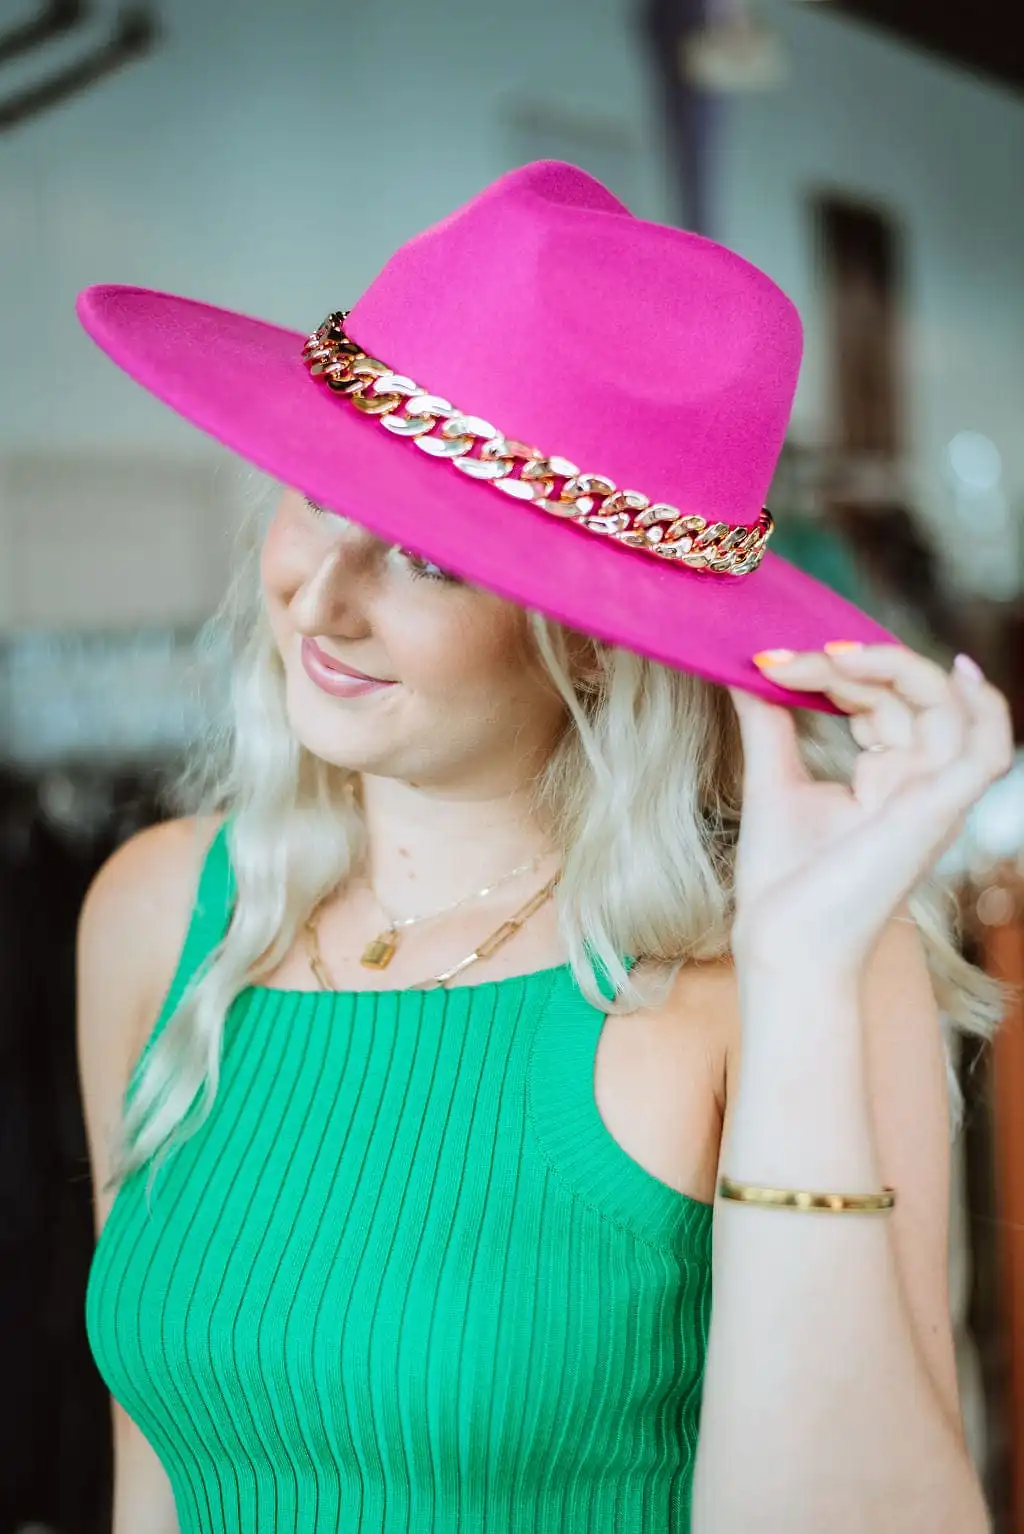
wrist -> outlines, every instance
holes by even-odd
[[[846,991],[856,993],[868,953],[855,944],[825,942],[818,933],[812,941],[800,930],[780,936],[770,931],[746,928],[736,923],[731,933],[731,951],[740,983],[748,976],[752,984],[799,990],[816,988],[831,991]]]
[[[742,1016],[746,1028],[763,1018],[789,1017],[788,1029],[822,1023],[825,1018],[859,1017],[861,979],[861,969],[858,965],[835,962],[820,953],[776,953],[765,955],[747,950],[733,955]]]

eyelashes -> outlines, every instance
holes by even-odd
[[[433,563],[405,549],[396,548],[394,552],[398,554],[405,563],[412,578],[422,580],[430,580],[450,584],[460,584],[457,578],[449,574]]]
[[[450,585],[462,585],[461,579],[445,571],[439,566],[423,557],[396,545],[388,549],[389,556],[396,555],[400,558],[411,577],[417,580],[428,580]],[[307,496],[303,496],[306,506],[312,515],[322,517],[327,514],[326,509]]]

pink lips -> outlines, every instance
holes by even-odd
[[[382,691],[396,683],[373,678],[344,665],[335,658],[329,655],[311,638],[304,637],[301,646],[301,660],[306,673],[317,686],[331,695],[344,698],[352,698]]]

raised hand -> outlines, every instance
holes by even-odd
[[[1012,765],[1013,741],[1007,702],[967,657],[959,657],[950,672],[905,647],[839,645],[815,653],[763,652],[754,659],[764,673],[787,689],[825,694],[850,717],[853,737],[863,749],[856,762],[850,786],[812,781],[800,759],[792,713],[751,694],[730,688],[739,718],[745,750],[744,804],[737,865],[737,905],[732,946],[738,963],[802,964],[857,971],[889,918],[959,834],[968,808]]]

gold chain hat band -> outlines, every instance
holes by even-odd
[[[463,412],[367,354],[345,333],[346,312],[335,312],[308,337],[302,355],[312,374],[366,415],[375,416],[392,433],[412,439],[417,447],[434,458],[445,459],[461,472],[591,532],[697,570],[718,574],[745,575],[759,568],[774,524],[767,507],[752,527],[710,522],[632,490],[620,490],[604,476],[583,472],[565,458],[544,456],[536,449],[509,438],[484,419]]]

